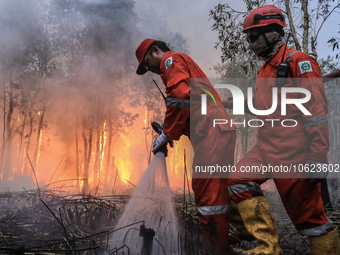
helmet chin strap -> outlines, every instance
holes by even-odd
[[[264,32],[263,34],[264,38],[265,38],[266,44],[267,47],[261,52],[258,55],[258,57],[265,58],[273,51],[275,44],[279,42],[280,40],[281,39],[274,40],[276,41],[269,42],[269,41],[266,36]]]

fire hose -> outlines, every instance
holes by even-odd
[[[340,77],[340,69],[338,70],[337,70],[331,73],[327,74],[322,77],[323,81],[323,82],[327,82],[339,77]]]

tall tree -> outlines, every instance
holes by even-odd
[[[248,12],[257,7],[266,4],[274,4],[281,9],[283,13],[287,16],[286,22],[288,27],[285,31],[291,33],[293,40],[294,46],[297,50],[301,50],[312,55],[317,59],[318,55],[316,49],[318,39],[327,19],[335,12],[340,9],[340,4],[330,0],[321,0],[315,1],[316,7],[312,9],[310,7],[312,1],[304,0],[295,1],[287,0],[270,1],[262,0],[244,0],[245,5],[245,9],[241,11],[235,10],[228,4],[219,4],[210,11],[210,18],[214,20],[212,29],[218,32],[218,41],[215,47],[219,47],[222,52],[222,61],[226,61],[236,57],[249,58],[251,63],[256,61],[247,46],[245,36],[241,33],[244,20]],[[297,19],[292,17],[301,17]]]

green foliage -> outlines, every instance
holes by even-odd
[[[218,41],[215,46],[215,48],[221,47],[222,53],[222,63],[230,59],[234,59],[238,56],[244,56],[244,53],[251,55],[244,35],[242,33],[243,21],[246,15],[246,12],[239,12],[234,10],[227,4],[219,4],[210,11],[209,17],[215,21],[211,29],[218,32]]]
[[[219,4],[211,10],[210,9],[209,18],[215,21],[211,29],[218,32],[218,41],[215,45],[215,48],[220,48],[222,52],[222,63],[230,63],[229,68],[222,76],[227,77],[244,77],[239,73],[234,71],[241,69],[241,73],[248,75],[261,62],[251,51],[248,46],[245,36],[242,32],[243,26],[243,22],[247,14],[247,10],[243,12],[235,10],[228,4]],[[246,0],[245,3],[248,11],[263,4],[266,1],[252,1]],[[216,69],[220,69],[221,74],[221,65]],[[231,68],[236,66],[238,68]]]
[[[293,35],[296,48],[300,48],[300,42],[307,39],[310,45],[313,53],[307,52],[308,54],[312,54],[317,58],[316,46],[320,30],[325,29],[323,26],[325,22],[334,12],[340,8],[340,4],[336,4],[331,0],[318,0],[317,8],[309,10],[309,13],[303,13],[301,6],[301,1],[288,1],[288,10],[284,0],[270,1],[262,1],[244,0],[245,11],[239,11],[234,9],[228,4],[218,4],[211,10],[209,16],[214,22],[214,23],[211,29],[218,32],[218,40],[215,46],[216,48],[220,48],[222,52],[222,62],[233,60],[249,62],[251,68],[253,68],[256,61],[254,54],[249,49],[245,37],[242,33],[243,23],[246,16],[250,11],[259,6],[266,4],[273,4],[282,9],[284,14],[291,14],[294,18],[293,20],[294,24],[289,24],[288,19],[286,19],[287,25],[288,26],[286,30],[289,31],[291,26],[295,27],[297,30]],[[338,44],[339,39],[334,37],[328,41],[333,45],[333,50],[340,48]],[[304,33],[304,29],[303,25],[304,15],[307,15],[308,21],[308,33]],[[320,22],[315,22],[315,20],[320,20]],[[336,58],[339,57],[337,53]]]
[[[339,69],[340,69],[339,61],[338,63],[334,62],[334,58],[329,55],[328,55],[326,59],[325,58],[319,59],[319,61],[318,62],[321,70],[322,76],[333,72]]]
[[[333,51],[338,50],[339,50],[339,46],[340,38],[336,37],[332,37],[328,42],[329,43],[332,45],[332,49]],[[335,57],[336,57],[337,60],[339,57],[339,53],[337,53]],[[339,34],[340,32],[340,31],[338,32]]]

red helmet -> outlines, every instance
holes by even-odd
[[[138,47],[136,50],[136,56],[138,63],[138,67],[136,73],[139,75],[145,74],[147,71],[142,64],[142,63],[144,59],[145,54],[146,54],[148,49],[152,43],[156,41],[157,40],[151,39],[145,39]]]
[[[248,14],[244,22],[243,27],[243,33],[246,33],[246,30],[257,27],[261,27],[266,26],[273,24],[277,24],[283,27],[287,27],[284,16],[280,9],[273,5],[264,5],[253,10]]]

